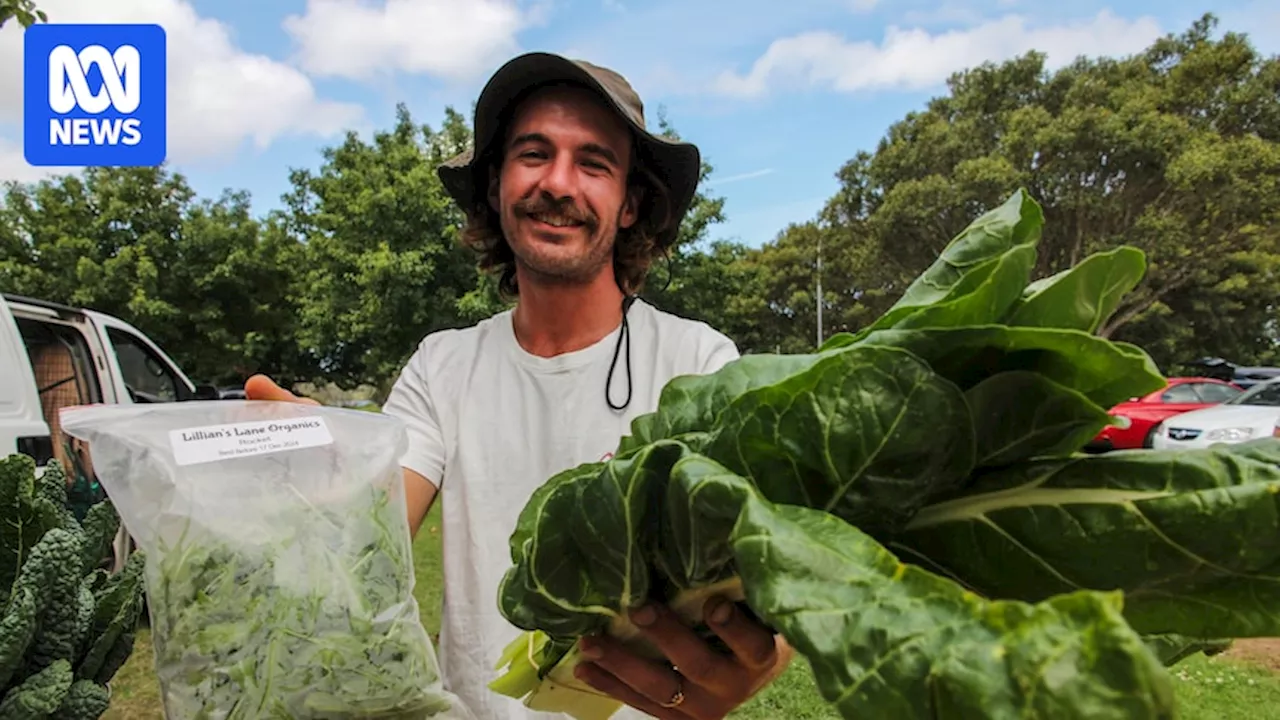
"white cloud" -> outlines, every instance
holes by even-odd
[[[229,155],[248,139],[261,149],[282,137],[299,134],[330,136],[362,121],[363,113],[361,106],[320,99],[309,77],[281,61],[239,49],[225,24],[199,15],[183,0],[44,0],[39,4],[48,14],[50,22],[156,22],[167,30],[168,146],[170,161],[181,163]],[[0,123],[21,124],[22,96],[22,27],[13,21],[0,30]],[[0,152],[0,178],[14,178],[35,171],[22,160],[20,149],[16,156]]]
[[[772,167],[763,169],[726,176],[718,179],[714,178],[710,179],[707,184],[716,186],[752,179],[769,175],[775,171]]]
[[[851,4],[854,11],[859,12],[868,12],[876,8],[879,4],[879,0],[851,0]]]
[[[382,72],[397,70],[415,73],[427,73],[451,79],[468,80],[488,70],[517,51],[516,32],[541,21],[546,8],[539,4],[523,10],[512,0],[389,0],[376,4],[344,0],[307,0],[305,14],[288,16],[282,25],[298,44],[297,63],[313,75],[365,79]]]
[[[870,42],[850,42],[831,32],[815,31],[775,40],[745,75],[723,72],[712,85],[717,92],[748,98],[763,95],[773,87],[824,86],[843,92],[878,89],[923,89],[941,84],[951,73],[989,61],[1003,61],[1033,50],[1046,53],[1050,66],[1061,66],[1079,56],[1122,55],[1141,50],[1162,34],[1158,22],[1148,17],[1129,20],[1104,11],[1091,18],[1077,22],[1044,27],[1031,27],[1023,16],[1011,15],[966,29],[932,34],[924,30],[889,27],[880,45]]]
[[[16,142],[0,137],[0,183],[7,181],[17,181],[21,183],[33,182],[59,175],[77,173],[81,168],[40,167],[29,165],[25,160],[23,148],[20,142]]]

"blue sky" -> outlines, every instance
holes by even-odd
[[[561,52],[613,67],[629,77],[645,101],[652,123],[660,105],[682,135],[698,144],[715,168],[712,191],[726,198],[727,222],[712,233],[756,246],[773,238],[788,223],[809,220],[836,189],[835,170],[860,149],[872,149],[892,123],[943,91],[948,73],[987,60],[1002,60],[1034,48],[1047,52],[1053,65],[1080,55],[1119,55],[1136,51],[1163,33],[1180,32],[1207,10],[1221,17],[1220,30],[1247,31],[1264,52],[1280,52],[1280,2],[1191,2],[1187,0],[1085,0],[1076,4],[1025,0],[843,0],[708,2],[616,0],[37,0],[55,22],[160,22],[169,34],[171,163],[204,196],[214,196],[226,187],[249,190],[260,213],[278,205],[291,167],[316,167],[323,147],[339,142],[346,128],[365,133],[390,126],[397,101],[406,103],[417,120],[437,126],[449,104],[465,113],[491,71],[515,53],[532,50]],[[0,33],[0,179],[35,180],[50,171],[25,164],[21,151],[21,28],[11,21]]]

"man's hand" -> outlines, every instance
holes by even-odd
[[[297,396],[288,390],[280,387],[266,375],[259,374],[251,377],[245,382],[244,389],[247,400],[285,401],[303,404],[316,405],[320,404],[314,399]]]
[[[579,644],[585,661],[576,668],[578,679],[660,720],[719,720],[737,708],[780,674],[790,660],[793,652],[783,639],[745,615],[733,602],[712,597],[703,608],[706,623],[734,652],[726,655],[701,640],[664,606],[650,605],[638,609],[630,616],[639,629],[669,659],[669,665],[639,657],[609,637],[584,638]]]

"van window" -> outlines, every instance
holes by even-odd
[[[116,328],[108,328],[107,332],[120,366],[124,382],[135,403],[173,402],[179,400],[182,384],[166,363],[139,338],[132,334]]]
[[[88,342],[82,331],[68,324],[22,317],[15,317],[33,372],[45,422],[49,426],[53,454],[74,477],[78,469],[77,459],[69,450],[69,441],[61,432],[59,411],[65,407],[102,402],[102,395]]]

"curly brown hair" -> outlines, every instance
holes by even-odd
[[[651,163],[640,145],[632,141],[632,166],[627,179],[628,192],[638,192],[640,200],[636,221],[631,227],[618,229],[613,248],[613,269],[619,287],[625,295],[638,295],[642,289],[653,261],[668,250],[657,239],[677,221],[668,187],[650,167]],[[502,230],[499,216],[484,198],[484,192],[477,192],[477,197],[466,214],[466,221],[460,235],[461,242],[479,254],[479,265],[482,270],[498,274],[498,290],[506,298],[517,297],[519,292],[516,276],[516,257]],[[488,177],[489,172],[497,172],[501,161],[491,152],[483,155],[477,164],[476,178]],[[483,183],[477,182],[476,188],[488,187]]]

